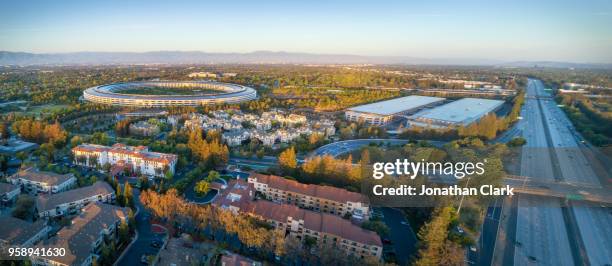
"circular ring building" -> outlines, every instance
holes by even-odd
[[[186,106],[195,106],[224,103],[237,103],[256,99],[257,95],[256,91],[252,88],[240,85],[210,81],[147,81],[143,82],[136,82],[116,83],[92,87],[87,89],[82,93],[85,100],[96,103],[120,106],[151,107]],[[167,93],[154,93],[148,94],[146,91],[152,88],[158,91],[183,89],[190,90],[194,93],[188,95]],[[137,93],[124,93],[130,90]],[[209,92],[198,92],[204,90]]]

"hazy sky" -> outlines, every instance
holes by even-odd
[[[137,52],[167,50],[182,50],[214,52],[248,52],[260,50],[319,53],[336,53],[366,55],[392,55],[431,58],[469,58],[515,60],[543,60],[612,63],[612,1],[543,1],[539,0],[469,1],[460,0],[440,1],[315,1],[311,0],[257,1],[96,1],[92,0],[72,1],[23,1],[1,0],[0,5],[0,50],[32,52],[123,51]]]

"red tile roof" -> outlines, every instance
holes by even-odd
[[[279,222],[286,223],[289,216],[294,220],[303,220],[305,228],[310,230],[333,235],[349,240],[370,245],[382,246],[380,238],[375,232],[363,229],[347,220],[335,215],[327,214],[299,208],[293,205],[276,203],[265,200],[257,200],[253,201],[254,189],[253,184],[245,182],[244,180],[230,180],[227,190],[221,191],[212,204],[223,207],[232,206],[239,208],[241,212],[245,212],[254,215],[259,216],[267,220],[273,220]],[[228,197],[229,193],[241,196],[238,200],[232,200]]]
[[[359,193],[349,191],[335,187],[300,183],[296,181],[283,178],[283,177],[272,175],[265,175],[257,173],[251,173],[250,178],[256,178],[258,182],[267,184],[269,187],[277,189],[306,195],[343,203],[348,202],[346,201],[367,203],[368,201],[366,197]]]
[[[132,147],[121,143],[116,143],[111,147],[99,145],[91,144],[82,144],[72,149],[73,152],[77,151],[84,152],[105,152],[119,154],[123,154],[127,155],[131,157],[140,158],[146,161],[154,161],[159,162],[167,164],[178,159],[177,155],[173,154],[160,153],[154,152],[149,152],[147,147],[143,146]]]

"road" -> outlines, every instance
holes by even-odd
[[[315,156],[330,155],[334,157],[357,150],[358,150],[362,147],[370,145],[371,142],[376,144],[381,143],[393,145],[404,145],[410,142],[412,140],[396,139],[356,139],[354,140],[350,140],[334,142],[320,147],[311,153],[310,156]],[[435,146],[441,146],[446,142],[434,141],[429,141],[427,142]]]
[[[135,206],[140,210],[136,216],[136,228],[138,235],[136,240],[124,253],[120,259],[116,263],[116,265],[140,265],[141,256],[145,254],[149,255],[156,254],[160,250],[150,245],[153,240],[162,241],[163,235],[155,233],[151,230],[151,224],[149,220],[151,216],[150,212],[143,206],[139,199],[140,191],[134,188],[133,191]]]
[[[382,212],[384,216],[383,220],[390,230],[389,240],[391,240],[398,261],[398,265],[406,265],[411,256],[415,255],[417,239],[415,234],[405,218],[402,212],[399,210],[391,208],[381,208]]]
[[[496,198],[495,200],[487,210],[483,223],[479,241],[479,246],[478,250],[480,250],[479,256],[477,260],[471,259],[468,261],[477,262],[477,265],[490,265],[492,261],[492,257],[494,252],[497,233],[498,228],[502,213],[502,209],[501,202],[504,198]]]
[[[612,231],[609,210],[587,203],[568,202],[574,207],[561,209],[565,202],[558,199],[526,195],[521,195],[518,199],[518,209],[516,213],[516,234],[514,243],[507,243],[506,248],[515,255],[509,256],[512,261],[505,260],[503,265],[526,265],[535,263],[545,265],[563,265],[586,264],[599,265],[612,264]],[[588,160],[582,150],[584,146],[581,138],[563,112],[552,99],[539,80],[530,79],[528,84],[525,104],[521,114],[523,118],[516,126],[528,143],[522,149],[520,175],[547,182],[563,182],[568,184],[581,185],[597,188],[601,186],[600,179],[593,169],[593,162]]]

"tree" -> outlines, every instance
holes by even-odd
[[[131,207],[132,205],[133,207],[133,194],[131,185],[126,181],[124,184],[124,189],[123,194],[124,200],[124,204]]]
[[[421,241],[421,246],[418,253],[418,258],[413,265],[419,266],[424,265],[442,265],[443,256],[448,255],[459,256],[455,258],[443,258],[447,261],[463,261],[463,252],[453,252],[452,245],[448,239],[448,228],[451,221],[453,219],[454,209],[450,207],[443,207],[434,211],[434,215],[430,222],[424,225],[419,232],[418,235]]]
[[[379,236],[385,236],[389,234],[390,230],[387,225],[383,222],[381,221],[377,221],[371,220],[364,222],[361,226],[363,227],[362,228],[376,232]]]
[[[520,137],[515,137],[507,143],[508,147],[518,147],[522,146],[526,144],[526,140],[524,138]]]
[[[119,205],[124,206],[125,206],[125,203],[121,187],[121,184],[117,183],[116,186],[116,193],[115,193],[117,201],[118,201]]]
[[[125,243],[127,243],[129,240],[129,226],[127,222],[126,221],[122,221],[120,224],[118,232],[119,241]]]
[[[81,144],[82,142],[82,140],[80,136],[75,136],[73,137],[72,137],[70,141],[71,147],[75,147]]]
[[[205,195],[210,189],[210,183],[205,180],[201,180],[197,182],[194,188],[194,191],[200,196]]]
[[[165,173],[164,177],[168,180],[171,180],[172,179],[174,175],[171,171],[167,170]]]
[[[273,234],[274,252],[275,255],[281,257],[285,254],[285,231],[281,229],[276,229],[278,230],[274,230]]]
[[[34,203],[34,199],[29,196],[24,194],[25,195],[19,195],[19,196],[16,202],[16,206],[12,213],[13,216],[17,218],[23,219],[27,219],[29,217],[33,214]]]
[[[284,151],[279,155],[278,160],[280,167],[286,169],[291,170],[295,170],[297,166],[297,159],[294,147],[292,146]]]
[[[128,211],[128,225],[130,229],[130,230],[134,230],[134,228],[136,224],[135,216],[134,211],[130,208]]]
[[[220,178],[220,174],[216,171],[212,170],[208,173],[208,175],[206,179],[208,182],[212,182],[217,179]]]

